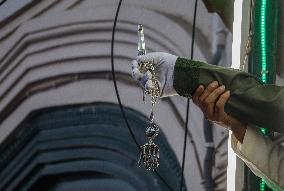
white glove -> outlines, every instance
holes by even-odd
[[[139,82],[144,89],[148,90],[153,88],[152,77],[151,73],[149,71],[145,71],[145,72],[139,70],[138,64],[145,63],[145,62],[152,63],[155,69],[156,77],[157,78],[160,90],[160,97],[165,97],[170,96],[177,95],[177,93],[174,88],[173,86],[174,74],[174,69],[175,63],[178,57],[177,56],[166,53],[160,52],[153,52],[155,53],[151,53],[137,57],[137,60],[133,60],[132,63],[132,77]]]

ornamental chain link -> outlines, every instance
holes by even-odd
[[[144,73],[148,71],[151,73],[152,79],[151,79],[153,87],[146,89],[146,86],[143,95],[143,100],[145,104],[145,95],[147,94],[151,96],[151,113],[149,118],[150,124],[150,125],[146,128],[145,133],[147,141],[144,145],[140,146],[140,157],[138,163],[139,167],[143,164],[146,170],[155,170],[158,168],[159,164],[160,157],[159,148],[154,142],[155,137],[158,136],[159,132],[159,127],[154,124],[154,107],[157,101],[157,99],[160,95],[160,90],[159,85],[156,74],[154,65],[150,62],[142,62],[144,63],[139,63],[139,68],[138,68],[140,72]],[[143,27],[140,23],[138,26],[138,55],[142,55],[146,54],[144,35]]]
[[[155,68],[153,64],[148,62],[144,62],[146,63],[141,63],[139,67],[140,71],[149,71],[151,73],[152,77],[153,88],[152,88],[148,90],[145,87],[144,93],[149,95],[151,96],[151,100],[152,106],[153,108],[157,101],[157,99],[160,95],[160,90],[158,82],[155,71]]]

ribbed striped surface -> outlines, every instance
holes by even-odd
[[[111,0],[70,0],[66,1],[58,0],[21,0],[21,2],[7,1],[0,7],[0,140],[2,144],[14,131],[21,130],[23,121],[34,111],[52,107],[80,104],[88,104],[98,102],[117,103],[111,77],[110,56],[111,31],[116,8],[118,2]],[[124,105],[137,111],[146,116],[149,114],[149,107],[142,104],[142,89],[130,78],[131,60],[137,55],[137,24],[142,23],[145,28],[146,47],[149,52],[156,51],[163,51],[189,58],[191,39],[193,1],[183,0],[174,1],[170,0],[157,1],[135,0],[125,0],[119,15],[115,40],[114,55],[116,73],[119,92]],[[156,110],[156,122],[162,129],[179,162],[182,156],[182,139],[184,132],[184,118],[186,103],[185,99],[178,97],[173,97],[158,102]],[[185,168],[185,176],[186,184],[197,190],[203,190],[201,175],[203,171],[202,167],[205,151],[202,124],[202,118],[199,110],[193,105],[189,121],[188,145]],[[206,8],[201,2],[197,12],[201,17],[197,18],[195,58],[205,61],[211,60],[212,55],[211,50],[214,37],[211,32],[215,30],[212,21],[212,14],[208,13]],[[226,133],[221,129],[214,129],[217,151],[215,168],[213,176],[216,183],[216,190],[224,190],[226,186]]]

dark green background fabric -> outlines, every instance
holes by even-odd
[[[204,3],[208,10],[208,12],[216,12],[221,18],[225,24],[230,30],[232,32],[233,27],[234,11],[234,0],[203,0]]]
[[[218,81],[220,85],[225,85],[227,90],[230,90],[231,96],[225,106],[225,111],[231,115],[239,119],[248,123],[267,128],[273,131],[284,133],[284,87],[273,85],[263,85],[255,76],[239,70],[210,65],[202,62],[190,60],[183,58],[178,58],[176,62],[174,74],[174,87],[179,95],[191,98],[192,95],[199,84],[206,86],[213,81]]]

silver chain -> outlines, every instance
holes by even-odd
[[[159,164],[159,158],[160,154],[159,152],[159,148],[154,142],[155,137],[158,136],[159,132],[159,127],[154,124],[154,107],[157,102],[157,99],[160,95],[160,90],[153,63],[147,62],[143,62],[145,63],[139,63],[139,68],[137,69],[143,73],[147,72],[148,71],[151,73],[152,77],[153,88],[149,89],[144,88],[143,95],[143,101],[145,104],[145,95],[147,94],[151,96],[151,113],[149,118],[150,124],[146,129],[145,132],[146,137],[147,141],[144,145],[140,146],[140,157],[138,163],[140,167],[143,164],[146,170],[154,170],[158,168]],[[138,55],[142,55],[146,54],[143,25],[139,24],[138,27]]]

